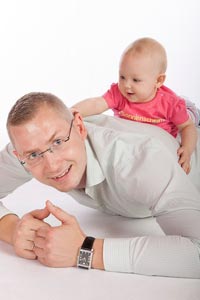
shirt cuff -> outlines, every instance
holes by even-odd
[[[130,273],[132,272],[131,268],[130,257],[130,239],[122,239],[118,238],[116,239],[108,238],[104,240],[103,257],[105,270],[115,272],[125,272]]]
[[[12,212],[3,205],[1,201],[0,204],[0,219],[6,215],[11,214],[15,214]]]

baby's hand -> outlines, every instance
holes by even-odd
[[[190,165],[190,154],[188,150],[183,146],[181,146],[177,151],[178,157],[179,155],[179,160],[178,162],[181,166],[187,175],[188,174],[189,174],[191,168]]]

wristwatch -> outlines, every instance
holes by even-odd
[[[83,268],[85,269],[89,269],[91,268],[93,253],[93,244],[95,240],[95,238],[93,237],[86,237],[79,251],[79,254],[77,260],[77,267]]]

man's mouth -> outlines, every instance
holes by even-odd
[[[62,173],[53,177],[51,177],[52,179],[57,180],[61,179],[68,174],[72,166],[71,164],[69,167],[69,168]]]

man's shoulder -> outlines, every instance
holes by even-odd
[[[156,126],[127,120],[122,119],[102,114],[94,116],[85,118],[85,124],[87,128],[88,132],[88,136],[96,143],[104,145],[109,141],[109,145],[111,144],[112,140],[115,141],[118,139],[123,140],[126,144],[141,143],[151,138],[154,139],[155,143],[163,144],[166,147],[173,153],[175,153],[177,149],[178,145],[177,141],[169,134],[163,130]]]
[[[0,198],[2,198],[6,196],[13,191],[19,186],[30,180],[32,178],[31,174],[26,171],[21,165],[17,159],[13,154],[13,148],[11,144],[8,144],[4,149],[0,151]]]

